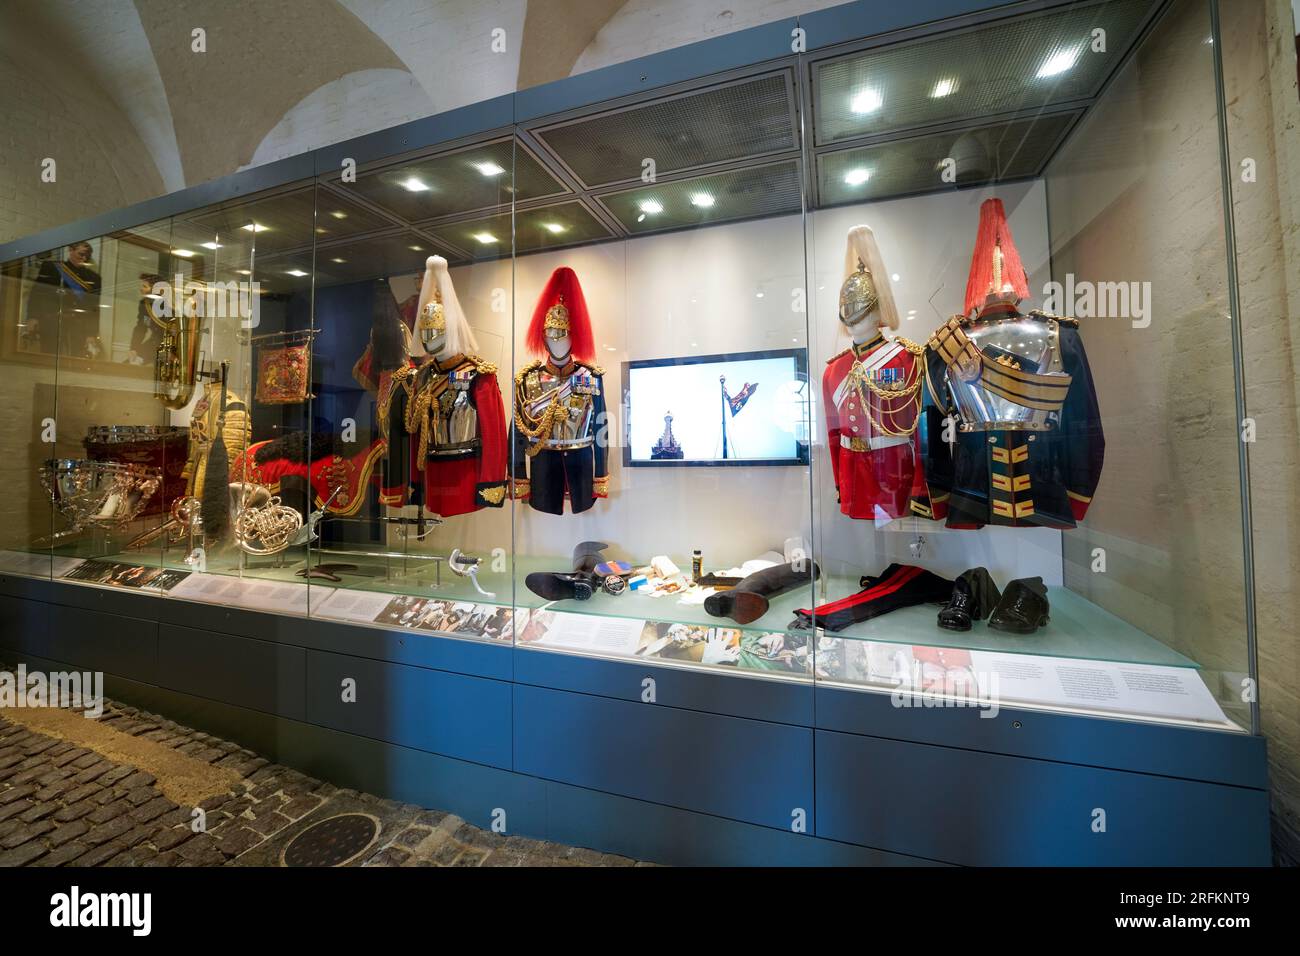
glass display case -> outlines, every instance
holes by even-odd
[[[7,261],[0,268],[6,394],[4,571],[422,635],[515,646],[520,652],[634,661],[713,674],[893,695],[902,702],[1016,706],[1248,732],[1253,727],[1247,574],[1233,343],[1209,5],[1200,0],[1041,4],[807,52],[782,34],[745,69],[531,118],[425,149],[319,171],[318,176]],[[1195,347],[1224,356],[1214,375],[1183,375],[1184,354]]]

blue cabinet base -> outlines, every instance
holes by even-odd
[[[378,629],[333,625],[319,629],[264,614],[239,636],[224,628],[200,629],[197,614],[176,624],[180,602],[160,615],[154,597],[96,607],[81,587],[38,582],[34,596],[15,578],[0,576],[0,661],[46,670],[104,670],[107,695],[246,746],[265,757],[340,786],[454,813],[482,828],[504,820],[506,832],[662,863],[682,865],[1269,865],[1268,800],[1263,740],[1204,731],[1161,731],[1136,725],[1127,751],[1121,722],[1055,715],[1039,727],[1038,715],[1014,722],[1025,734],[965,739],[963,729],[886,712],[875,696],[828,689],[814,708],[794,690],[755,680],[729,689],[711,713],[706,686],[647,666],[554,657],[464,642],[431,637],[418,650]],[[659,683],[658,703],[642,703],[633,692],[648,675]],[[1160,749],[1159,774],[1137,770],[1147,749]],[[339,696],[352,686],[356,704]]]

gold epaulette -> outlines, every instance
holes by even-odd
[[[589,370],[593,375],[602,376],[606,371],[601,367],[591,363],[579,362],[574,363]]]
[[[895,336],[893,341],[899,344],[912,355],[919,355],[924,351],[925,347],[923,344],[919,344],[902,336]]]
[[[845,355],[851,353],[854,347],[850,346],[833,355],[827,361],[828,365],[834,362]]]
[[[495,364],[490,363],[475,355],[468,355],[466,358],[468,362],[473,364],[477,373],[487,375],[495,375],[499,369]]]
[[[543,365],[543,360],[539,359],[534,359],[519,369],[515,377],[515,381],[516,385],[522,385],[524,380],[528,373],[535,370]]]

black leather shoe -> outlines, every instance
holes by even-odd
[[[955,631],[970,631],[973,621],[982,620],[989,615],[1002,597],[987,570],[981,567],[968,570],[956,579],[950,601],[938,614],[938,627]]]
[[[1000,631],[1017,634],[1031,634],[1049,621],[1049,605],[1046,589],[1041,577],[1033,577],[1010,582],[989,619],[989,627]]]
[[[559,572],[536,572],[528,574],[525,581],[526,587],[535,594],[552,601],[570,599],[582,601],[587,600],[592,596],[596,583],[592,574],[580,571],[571,573]]]

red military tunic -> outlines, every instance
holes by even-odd
[[[418,366],[413,362],[375,377],[373,350],[369,347],[354,367],[353,374],[360,384],[376,391],[378,424],[387,456],[381,479],[380,503],[394,507],[419,502],[430,512],[447,518],[487,507],[502,507],[506,496],[507,443],[506,422],[495,366],[475,356],[458,355],[442,360],[427,358]]]
[[[908,516],[931,518],[943,516],[943,506],[932,503],[924,478],[917,432],[924,377],[923,348],[900,337],[890,340],[878,334],[870,342],[848,348],[829,360],[823,378],[823,396],[832,468],[842,513],[854,519],[888,520]]]

